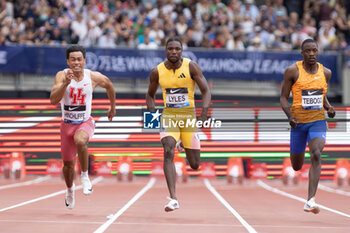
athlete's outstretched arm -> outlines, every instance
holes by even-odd
[[[294,128],[296,127],[297,121],[296,117],[292,115],[288,99],[290,95],[291,88],[294,83],[294,76],[296,72],[299,73],[295,65],[289,67],[285,70],[284,77],[284,81],[283,81],[281,93],[280,98],[280,104],[282,109],[288,118],[290,126]]]
[[[333,118],[335,117],[336,113],[333,107],[329,102],[325,94],[324,98],[323,105],[325,109],[327,112],[328,117]],[[326,79],[326,81],[328,84],[331,78],[331,70],[327,69],[329,68],[324,67],[324,72]]]
[[[68,76],[64,71],[60,71],[56,74],[55,81],[50,94],[50,100],[51,104],[55,105],[59,103],[63,97],[64,94],[68,85],[69,85],[71,81],[74,77],[72,74],[68,74]]]
[[[116,113],[115,100],[115,93],[113,84],[108,77],[107,77],[99,72],[91,72],[91,78],[93,82],[93,88],[97,85],[101,87],[106,89],[107,94],[110,101],[110,108],[108,111],[108,118],[111,122]]]
[[[159,85],[159,76],[157,68],[153,68],[150,74],[149,80],[149,84],[148,91],[146,95],[146,103],[148,111],[155,111],[155,95]]]
[[[192,61],[190,63],[190,72],[191,76],[198,86],[201,92],[202,96],[202,111],[201,116],[202,120],[206,120],[207,118],[208,109],[210,105],[211,99],[211,95],[208,84],[206,79],[203,75],[202,71],[198,64]]]

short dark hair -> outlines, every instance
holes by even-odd
[[[309,39],[305,39],[302,43],[301,48],[302,51],[303,49],[305,44],[308,43],[315,43],[316,45],[317,46],[318,46],[317,42],[313,39],[311,38],[307,38]]]
[[[86,55],[86,50],[83,46],[74,44],[67,48],[66,53],[66,59],[69,59],[69,56],[71,52],[75,52],[79,51],[82,52],[84,59]]]
[[[173,41],[178,41],[180,44],[182,49],[183,45],[182,47],[182,42],[180,38],[178,37],[170,37],[166,42],[166,47],[169,45],[167,44]]]

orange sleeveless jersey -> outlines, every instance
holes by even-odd
[[[318,63],[318,70],[316,74],[311,74],[307,73],[303,67],[303,60],[296,63],[299,71],[299,75],[297,81],[293,84],[292,89],[293,102],[292,109],[292,113],[297,119],[299,123],[307,123],[316,121],[321,120],[325,120],[325,115],[323,105],[324,101],[324,97],[327,92],[327,85],[326,78],[324,74],[324,69],[322,64]]]

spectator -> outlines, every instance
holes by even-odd
[[[148,36],[149,36],[150,40],[152,40],[156,42],[158,46],[161,45],[162,41],[163,40],[165,35],[163,30],[161,30],[158,19],[154,19],[151,24],[150,27],[151,29]]]
[[[233,48],[234,50],[243,51],[245,50],[244,44],[242,40],[242,37],[239,35],[235,35],[234,38],[234,46]]]
[[[96,46],[97,42],[99,37],[102,36],[102,31],[100,27],[96,25],[96,21],[94,20],[90,20],[88,23],[88,33],[85,40],[84,41],[84,47],[92,47]]]
[[[38,45],[42,45],[50,43],[49,42],[49,36],[46,32],[46,28],[42,26],[43,27],[40,27],[38,32],[34,40],[34,43]]]
[[[14,28],[11,28],[9,32],[6,36],[6,40],[9,44],[13,44],[18,43],[17,36],[16,32]]]
[[[212,45],[210,40],[208,36],[206,34],[203,38],[202,42],[201,43],[201,47],[205,48],[209,49],[207,48],[212,48]]]
[[[115,48],[116,46],[115,40],[115,36],[112,30],[106,30],[104,34],[99,38],[97,43],[97,47],[104,48]]]
[[[245,17],[249,17],[251,18],[253,22],[257,22],[256,21],[259,15],[259,11],[257,7],[254,4],[254,0],[244,0],[244,5],[241,6],[241,8],[240,13]]]
[[[274,6],[274,11],[277,17],[278,15],[279,19],[279,20],[286,21],[284,20],[288,20],[288,15],[286,7],[283,4],[283,0],[276,0]]]
[[[119,45],[126,45],[126,43],[128,40],[129,35],[132,27],[132,24],[127,14],[121,14],[117,20],[117,22],[115,26],[115,31],[117,35],[117,39],[116,43]]]
[[[84,40],[86,39],[88,33],[88,29],[86,21],[83,18],[82,14],[77,14],[76,19],[71,24],[72,35],[71,36],[71,43],[75,44],[77,43],[84,44]]]
[[[251,41],[250,45],[248,46],[247,51],[263,51],[265,50],[265,46],[262,43],[260,38],[258,37],[254,37]]]
[[[28,1],[11,1],[0,0],[0,31],[7,44],[12,43],[34,43],[35,37],[37,43],[42,43],[46,37],[42,37],[40,28],[44,26],[46,36],[49,35],[49,44],[79,43],[87,46],[104,46],[99,41],[108,40],[107,47],[125,46],[133,48],[145,41],[142,35],[146,35],[159,46],[164,46],[165,39],[176,34],[181,36],[188,47],[220,47],[228,49],[245,49],[235,45],[237,41],[246,45],[258,34],[262,44],[268,49],[279,50],[288,50],[290,43],[293,49],[298,48],[301,40],[307,37],[319,38],[320,48],[333,49],[347,47],[350,40],[350,2],[343,0],[307,0],[303,1],[287,0],[201,0],[193,1],[171,0],[135,0],[127,1],[123,0],[109,1],[95,0],[91,1],[73,0],[61,1],[42,0]],[[329,29],[324,27],[324,22],[329,22],[334,26]],[[101,33],[110,31],[107,36]],[[255,30],[260,26],[261,32]]]
[[[303,31],[303,26],[301,24],[297,24],[299,25],[296,25],[295,32],[293,32],[291,36],[292,48],[295,50],[297,50],[301,48],[301,42],[310,37]]]
[[[144,42],[139,44],[137,47],[139,49],[157,49],[158,47],[157,43],[150,41],[150,39],[147,34],[146,36],[145,34],[144,38]]]
[[[262,25],[262,29],[260,33],[260,38],[262,42],[262,43],[265,47],[269,47],[275,40],[275,34],[274,36],[273,32],[275,28],[271,25],[269,20],[265,20]]]
[[[176,31],[177,35],[182,36],[184,35],[187,30],[188,26],[187,21],[184,15],[182,14],[181,13],[178,17],[178,21],[175,26],[176,27]]]
[[[336,30],[335,29],[332,24],[333,24],[332,21],[323,21],[322,24],[321,28],[319,29],[318,36],[318,42],[320,49],[320,50],[324,50],[325,48],[329,47],[331,42],[335,37]]]
[[[66,44],[64,41],[62,36],[61,33],[60,29],[57,27],[55,27],[50,33],[49,40],[51,45],[55,45]]]

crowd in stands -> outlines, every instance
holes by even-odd
[[[184,47],[221,48],[229,50],[263,51],[267,50],[282,51],[288,51],[300,49],[301,43],[304,39],[311,37],[317,40],[321,51],[342,51],[350,48],[350,0],[344,0],[176,0],[5,0],[0,0],[0,45],[19,44],[34,45],[64,45],[77,43],[87,47],[113,48],[122,47],[145,49],[154,49],[165,45],[165,41],[172,36],[178,36],[182,39]]]

